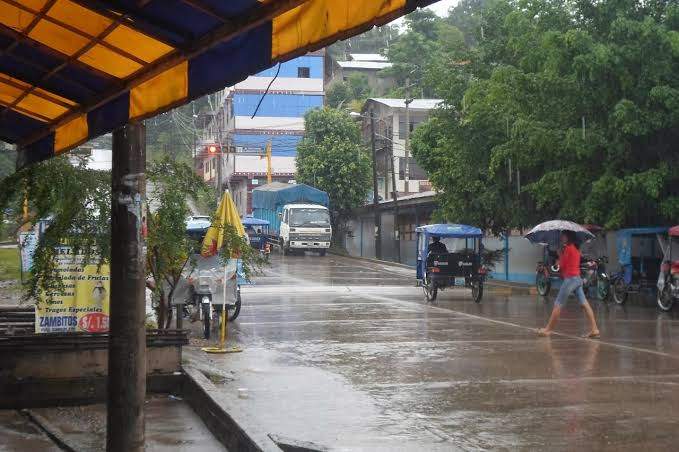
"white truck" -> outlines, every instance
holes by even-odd
[[[288,254],[292,251],[317,251],[321,255],[325,255],[332,242],[332,231],[328,207],[328,197],[327,193],[304,184],[288,184],[276,182],[253,189],[253,216],[269,222],[268,240],[280,246],[284,254]]]

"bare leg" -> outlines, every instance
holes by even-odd
[[[599,336],[600,332],[599,331],[593,311],[589,303],[586,301],[581,306],[586,316],[590,326],[590,331],[587,336],[590,337],[594,337]]]
[[[548,336],[552,333],[560,317],[561,312],[561,308],[559,305],[555,305],[551,313],[550,318],[546,327],[537,331],[540,336]]]

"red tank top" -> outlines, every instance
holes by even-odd
[[[580,258],[581,256],[579,251],[573,244],[567,244],[561,254],[559,261],[560,273],[563,279],[580,275]]]

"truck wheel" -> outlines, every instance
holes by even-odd
[[[282,247],[283,255],[286,256],[287,256],[291,254],[291,251],[289,245],[284,242],[283,243]]]

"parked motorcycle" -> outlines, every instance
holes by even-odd
[[[583,282],[583,288],[587,293],[590,288],[595,288],[597,297],[601,300],[606,300],[610,293],[610,289],[611,285],[609,276],[606,272],[605,265],[608,261],[606,257],[601,257],[599,258],[586,260],[581,265],[581,275]]]
[[[668,234],[667,241],[662,237],[658,236],[664,255],[657,284],[657,303],[659,308],[664,311],[670,311],[676,301],[679,301],[679,260],[676,260],[679,248],[679,225],[669,229]]]
[[[236,319],[240,312],[241,304],[240,286],[237,281],[235,272],[222,272],[213,267],[209,268],[196,270],[195,276],[190,276],[188,280],[192,287],[192,295],[189,301],[198,315],[203,325],[203,337],[210,340],[211,330],[220,331],[222,315],[222,307],[226,306],[228,322]],[[231,276],[225,282],[224,273]],[[223,301],[226,295],[226,302]]]

